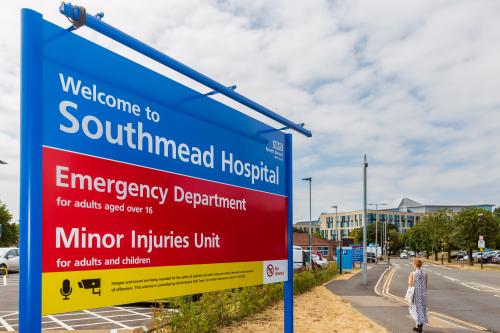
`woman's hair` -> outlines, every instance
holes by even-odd
[[[423,263],[423,261],[421,259],[417,258],[415,258],[414,261],[415,266],[418,266],[416,267],[421,268]]]

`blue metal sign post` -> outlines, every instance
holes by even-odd
[[[21,96],[21,172],[20,185],[21,189],[20,206],[20,268],[19,309],[19,331],[28,333],[41,331],[41,264],[42,202],[41,198],[42,180],[42,173],[41,160],[42,148],[40,144],[42,140],[42,114],[39,109],[42,102],[42,68],[41,64],[42,54],[42,15],[32,10],[22,9],[22,39]]]
[[[22,10],[21,179],[21,263],[19,305],[19,329],[21,333],[41,331],[41,315],[128,302],[143,297],[193,293],[241,286],[284,281],[285,315],[285,333],[293,333],[292,136],[281,131],[288,128],[308,136],[312,134],[301,124],[296,124],[234,91],[101,21],[103,15],[91,16],[82,8],[63,3],[59,10],[75,24],[72,29],[64,30],[43,19],[41,14],[28,9]],[[284,125],[282,129],[273,128],[207,97],[213,93],[203,95],[71,33],[83,24]],[[140,270],[142,276],[171,273],[179,269],[229,269],[241,264],[247,274],[234,284],[211,282],[184,291],[158,284],[160,294],[145,290],[126,293],[136,288],[111,288],[119,282],[116,276],[129,276]],[[178,233],[219,232],[226,242],[219,250],[192,247],[182,262],[175,262],[178,255],[167,256],[131,242],[123,246],[108,243],[114,232],[147,232]],[[191,192],[190,200],[179,185],[207,192],[214,191],[241,198],[239,212],[215,213]],[[260,253],[235,249],[246,241],[238,237],[241,231],[235,221],[249,221],[255,230],[262,230],[258,223],[264,223],[268,230],[267,248]],[[73,241],[80,230],[107,237],[106,249],[83,248]],[[141,253],[153,264],[142,266],[117,260],[127,252],[133,254]],[[182,190],[183,204],[172,193],[169,205],[165,205],[169,187],[175,193]],[[200,226],[194,222],[202,212],[213,215]],[[92,294],[85,290],[84,281],[91,282]],[[149,206],[139,215],[134,215],[146,202]],[[111,202],[112,210],[100,207]],[[92,263],[87,263],[87,256],[93,256]],[[181,250],[169,248],[170,254]],[[247,211],[245,203],[252,207]]]

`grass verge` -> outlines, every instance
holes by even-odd
[[[206,293],[194,301],[192,296],[172,298],[165,301],[172,308],[176,309],[175,312],[161,306],[153,311],[151,328],[154,332],[163,333],[189,333],[193,332],[206,333],[216,332],[218,328],[262,311],[267,307],[283,299],[283,282],[269,285],[254,286]],[[335,264],[327,268],[314,271],[305,271],[294,274],[294,295],[301,294],[332,279],[338,271]]]

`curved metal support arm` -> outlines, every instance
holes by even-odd
[[[252,100],[228,88],[220,83],[189,67],[129,35],[121,31],[102,21],[100,16],[93,16],[85,12],[85,17],[83,20],[80,16],[83,7],[74,6],[70,3],[62,2],[59,8],[60,13],[64,15],[73,21],[83,21],[86,26],[148,57],[190,78],[258,112],[277,122],[306,136],[311,137],[312,133],[300,124],[295,123]]]

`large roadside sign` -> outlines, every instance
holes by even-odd
[[[40,119],[40,124],[23,127],[24,149],[30,149],[30,167],[23,170],[23,193],[37,192],[29,197],[41,199],[41,216],[35,214],[37,202],[30,202],[33,213],[30,217],[32,226],[40,223],[41,234],[31,233],[28,246],[41,246],[41,313],[48,314],[190,294],[287,280],[288,184],[286,165],[289,161],[286,135],[223,104],[42,19],[30,13],[31,19],[25,21],[23,36],[28,36],[29,64],[23,63],[23,68],[29,68],[22,78],[30,81],[24,93],[23,119]]]

